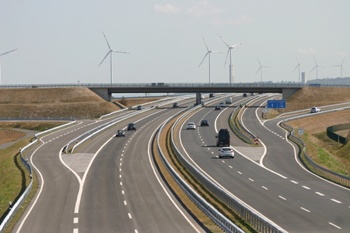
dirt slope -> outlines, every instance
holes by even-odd
[[[286,100],[286,107],[285,112],[311,108],[315,106],[322,106],[335,104],[339,103],[350,102],[350,88],[340,87],[305,87]]]
[[[87,88],[81,87],[76,88],[39,88],[17,89],[0,89],[0,117],[80,117],[98,118],[102,115],[120,109],[114,104],[106,101]]]

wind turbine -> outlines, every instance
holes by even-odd
[[[118,53],[122,53],[129,54],[128,52],[124,52],[120,51],[112,50],[104,33],[103,34],[104,36],[109,49],[109,51],[106,55],[101,62],[98,67],[101,65],[108,55],[110,55],[110,71],[111,85],[113,82],[113,73],[112,58],[112,53],[114,52]]]
[[[16,49],[0,54],[0,56],[2,56],[6,54],[10,53],[17,50],[18,49]],[[0,86],[1,84],[1,62],[0,64]]]
[[[228,49],[225,61],[224,67],[225,67],[227,60],[228,54],[230,54],[230,58],[229,75],[229,82],[231,86],[234,82],[234,69],[232,63],[232,61],[231,50],[235,47],[243,43],[239,43],[232,46],[228,46],[230,45],[218,34],[219,36],[226,45],[227,45]]]
[[[316,60],[314,56],[315,66],[316,67],[312,67],[314,68],[309,72],[311,73],[315,68],[316,70],[316,79],[318,79],[318,67],[324,68],[326,68],[318,65]]]
[[[261,75],[261,83],[262,81],[262,69],[265,68],[271,68],[268,66],[262,66],[261,63],[257,57],[258,63],[259,61],[260,66],[255,75],[259,72],[260,69]]]
[[[300,83],[300,66],[303,64],[300,64],[296,56],[297,64],[297,65],[293,71],[294,72],[298,67],[299,81]]]
[[[210,54],[213,53],[217,53],[221,54],[221,52],[213,51],[209,50],[204,38],[202,34],[202,36],[203,40],[205,44],[207,51],[207,52],[204,57],[202,61],[201,62],[198,67],[200,67],[207,55],[210,55],[208,56],[209,58],[209,84],[211,84],[211,78],[210,65],[211,67]]]
[[[339,66],[340,67],[341,75],[341,79],[342,77],[342,71],[344,70],[345,73],[345,70],[343,68],[343,64],[345,59],[345,56],[341,64],[341,65],[336,65],[332,67],[338,67]]]

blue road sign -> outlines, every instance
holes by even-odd
[[[267,105],[268,103],[268,108],[286,108],[286,101],[284,100],[268,100]]]

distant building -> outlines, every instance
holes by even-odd
[[[306,84],[307,81],[306,78],[305,72],[302,72],[301,74],[302,78],[301,82],[304,84]]]

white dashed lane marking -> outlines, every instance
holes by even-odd
[[[301,186],[304,188],[309,190],[310,188],[306,186]]]
[[[307,212],[309,212],[311,211],[302,207],[300,207],[301,209]]]
[[[262,186],[263,189],[268,190],[268,188],[264,186]]]
[[[340,229],[342,228],[330,222],[329,223],[329,224],[339,229]]]
[[[321,196],[326,196],[323,194],[318,192],[314,192],[317,194]]]
[[[290,181],[293,182],[291,183],[297,184],[299,183],[293,180]]]
[[[341,203],[343,202],[333,199],[331,199],[332,201],[340,204]]]
[[[132,217],[130,213],[128,213],[129,218],[132,219]]]
[[[239,171],[236,171],[240,174],[243,174]]]
[[[73,222],[74,224],[78,223],[78,217],[74,217]]]
[[[250,181],[254,182],[254,180],[250,178],[248,178]]]
[[[282,196],[277,196],[280,198],[284,200],[285,200],[287,199]]]

